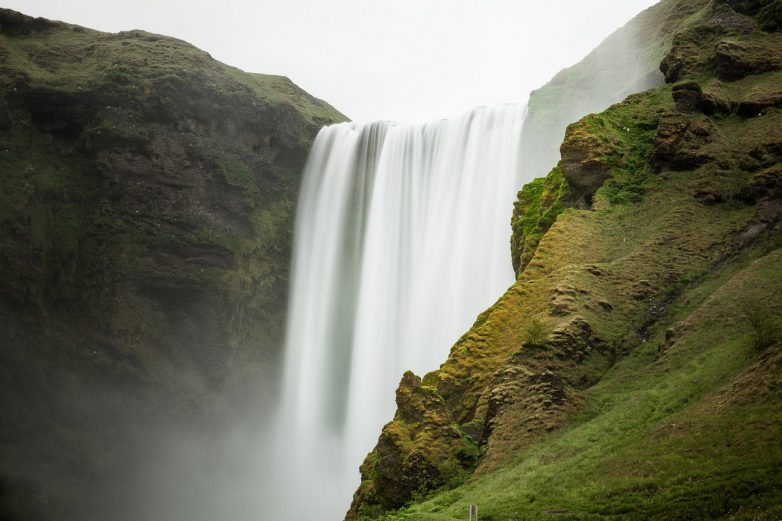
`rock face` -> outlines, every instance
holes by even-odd
[[[780,379],[779,353],[782,332],[767,340],[765,352],[752,351],[749,315],[765,317],[770,332],[782,314],[780,165],[782,161],[782,116],[779,74],[772,58],[782,46],[769,20],[779,2],[680,2],[669,0],[655,7],[662,23],[677,29],[667,54],[659,56],[669,84],[628,98],[569,126],[561,148],[562,160],[548,175],[523,187],[514,209],[512,251],[517,281],[453,347],[446,363],[419,382],[406,374],[399,391],[407,396],[425,388],[428,401],[419,399],[412,415],[408,400],[398,400],[399,410],[360,469],[363,477],[347,519],[385,519],[382,513],[408,505],[386,519],[457,519],[475,502],[487,519],[539,518],[561,514],[574,519],[607,517],[649,519],[720,518],[751,510],[772,518],[779,513],[781,475],[775,470],[761,470],[757,476],[743,474],[742,468],[779,469],[782,462],[777,446],[782,422],[779,393],[768,392],[768,383]],[[442,449],[460,438],[477,445],[479,457],[464,468],[472,473],[468,484],[427,497],[433,489],[451,485],[442,476],[465,476],[399,463],[431,447],[438,461],[457,461],[459,452],[444,455]],[[737,389],[745,384],[759,391],[748,415],[759,419],[749,426]],[[739,310],[748,299],[760,304],[744,314]],[[395,481],[377,478],[392,468]],[[726,60],[726,42],[731,42],[733,60]]]
[[[422,384],[420,378],[408,371],[403,377],[396,393],[397,415],[380,436],[374,456],[362,465],[362,474],[365,478],[357,494],[362,497],[372,497],[372,503],[365,509],[350,513],[349,517],[363,516],[375,518],[383,511],[401,507],[414,494],[457,483],[467,475],[466,471],[474,466],[477,456],[477,447],[471,438],[462,433],[450,417],[447,407],[435,388]]]
[[[560,148],[562,159],[560,164],[565,178],[576,199],[580,201],[584,206],[590,206],[596,192],[610,176],[611,165],[605,159],[612,151],[599,136],[578,125],[574,125],[568,128],[563,142]]]
[[[296,193],[309,145],[321,126],[345,118],[283,77],[248,74],[215,61],[208,54],[180,41],[139,31],[109,34],[0,9],[0,322],[6,340],[0,352],[0,438],[0,479],[11,488],[28,482],[48,506],[69,518],[77,506],[56,494],[59,481],[100,479],[100,465],[120,458],[125,436],[147,424],[196,418],[216,402],[259,390],[256,382],[268,379],[281,345]],[[71,461],[87,462],[79,469]]]

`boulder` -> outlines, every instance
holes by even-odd
[[[592,199],[595,193],[610,176],[610,165],[605,159],[614,152],[612,148],[597,135],[585,128],[584,123],[580,122],[568,127],[565,138],[561,146],[561,166],[564,176],[573,192],[574,200],[580,201],[587,206],[591,205]]]
[[[731,39],[723,39],[716,44],[715,53],[711,61],[719,78],[728,81],[735,81],[750,75],[776,71],[782,69],[782,46],[776,44],[771,46],[767,42],[763,44],[750,41],[742,41]]]

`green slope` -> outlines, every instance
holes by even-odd
[[[637,95],[568,127],[559,164],[545,179],[532,182],[520,192],[513,219],[513,253],[518,279],[454,346],[442,367],[418,380],[407,374],[397,393],[398,412],[361,468],[362,480],[347,519],[466,520],[469,504],[478,504],[482,520],[551,519],[777,519],[782,513],[782,267],[782,99],[780,84],[782,41],[767,19],[776,2],[747,4],[721,1],[711,3],[680,27],[663,62],[669,84]]]

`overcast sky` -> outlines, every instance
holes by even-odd
[[[211,53],[215,58],[248,71],[285,75],[316,97],[323,98],[354,120],[388,119],[420,121],[456,115],[475,106],[509,102],[524,102],[529,92],[545,83],[559,70],[578,61],[607,36],[657,0],[223,0],[219,2],[200,0],[0,0],[0,5],[33,15],[62,20],[109,32],[137,29],[179,37]]]

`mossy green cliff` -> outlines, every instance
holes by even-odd
[[[524,187],[514,210],[512,252],[518,280],[453,347],[446,363],[420,381],[430,405],[411,423],[398,396],[399,413],[384,429],[377,449],[368,455],[348,519],[465,520],[470,503],[479,505],[480,520],[553,519],[775,519],[782,516],[782,224],[782,75],[779,2],[725,0],[697,3],[666,0],[653,9],[670,17],[683,8],[667,43],[648,42],[668,49],[658,56],[668,83],[637,95],[567,127],[559,164],[547,176]],[[443,464],[423,469],[406,463],[426,458]],[[417,377],[407,374],[399,390],[404,394]],[[398,477],[391,485],[376,478],[390,471]]]
[[[109,34],[0,9],[0,326],[3,332],[0,365],[0,515],[34,519],[36,509],[47,519],[78,517],[85,483],[98,482],[108,469],[126,464],[124,450],[134,436],[143,438],[144,426],[192,421],[222,399],[263,392],[251,382],[264,381],[281,348],[295,202],[307,150],[321,125],[346,119],[331,107],[302,91],[286,78],[246,73],[225,65],[185,42],[140,31]]]

